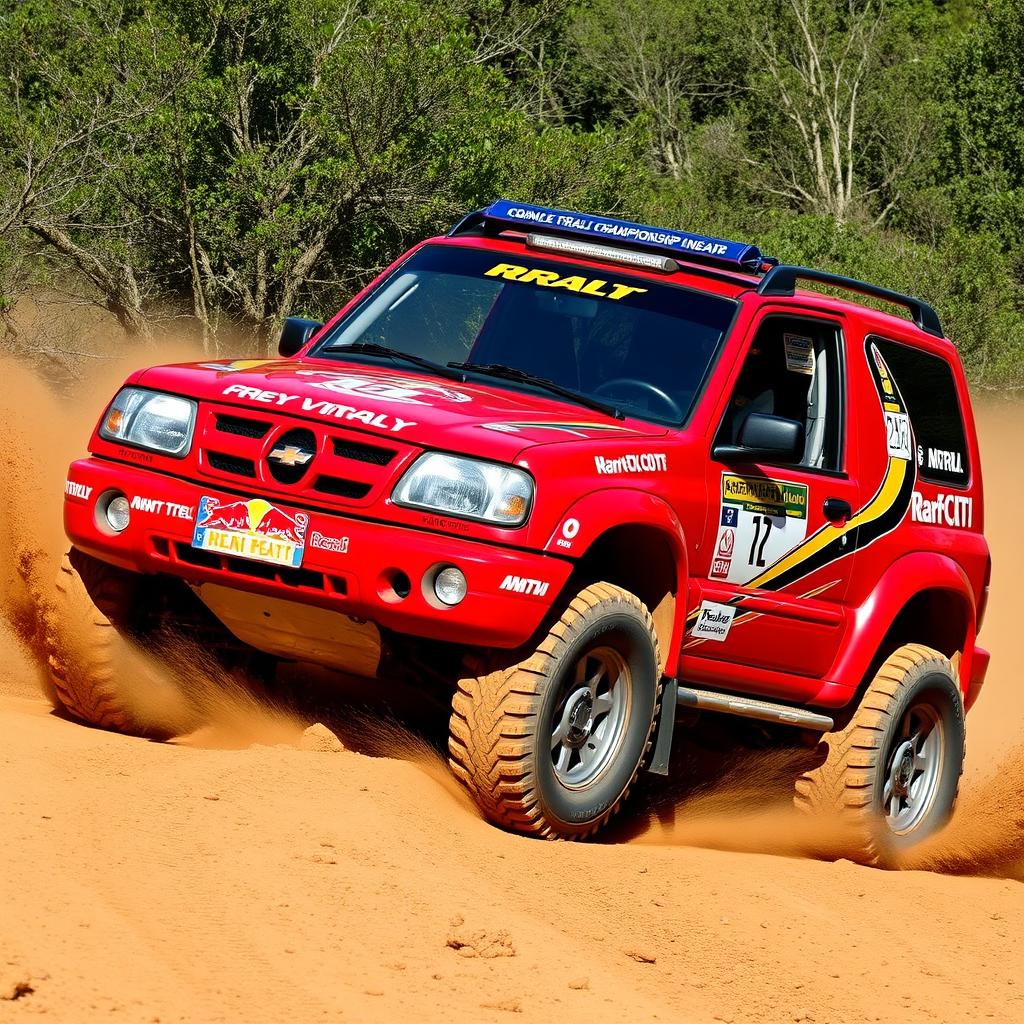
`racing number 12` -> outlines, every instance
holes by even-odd
[[[764,549],[772,529],[772,520],[766,515],[754,515],[752,519],[754,527],[754,535],[751,545],[748,561],[748,565],[755,565],[759,568],[765,568]],[[761,531],[762,523],[764,527],[763,537]]]

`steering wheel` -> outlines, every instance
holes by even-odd
[[[672,418],[679,421],[684,420],[684,413],[676,401],[662,389],[647,381],[634,378],[617,378],[603,382],[592,393],[595,397],[612,390],[625,388],[640,392],[644,392],[657,398],[669,411]]]

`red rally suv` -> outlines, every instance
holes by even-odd
[[[225,659],[247,653],[319,664],[384,681],[404,671],[448,686],[451,768],[490,820],[514,831],[555,838],[583,838],[606,824],[644,767],[665,774],[677,718],[699,728],[705,711],[771,723],[818,751],[795,785],[798,806],[841,818],[848,856],[883,864],[942,825],[953,811],[964,754],[964,714],[980,693],[989,655],[976,645],[990,579],[978,447],[962,365],[931,307],[920,300],[809,268],[778,265],[751,245],[502,200],[406,253],[325,325],[291,317],[281,333],[280,358],[162,366],[133,373],[102,415],[86,457],[69,467],[63,516],[72,547],[62,568],[49,639],[55,698],[75,717],[128,732],[152,730],[124,693],[116,645],[147,644],[170,626],[193,632]],[[796,286],[803,280],[903,308],[908,318]],[[87,645],[67,643],[69,630],[93,638]]]

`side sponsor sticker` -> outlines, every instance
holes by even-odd
[[[739,584],[747,583],[802,542],[806,536],[808,489],[806,485],[757,477],[745,477],[725,472],[722,478],[722,501],[719,532],[717,536],[709,576]]]
[[[312,530],[309,539],[309,547],[315,548],[335,553],[344,554],[348,552],[349,548],[349,539],[347,536],[343,537],[337,537],[326,535],[316,530]]]
[[[83,500],[88,500],[92,492],[93,488],[71,480],[66,480],[65,483],[64,491],[67,496]]]
[[[935,499],[925,498],[919,491],[914,491],[911,503],[911,512],[912,520],[920,523],[963,528],[971,528],[973,524],[973,499],[969,496],[939,493]]]
[[[150,498],[137,495],[130,500],[130,507],[134,510],[186,520],[193,520],[193,509],[189,506],[163,500]]]
[[[306,513],[290,514],[263,499],[240,500],[224,504],[214,497],[203,496],[200,501],[192,542],[195,548],[252,560],[296,568],[301,565],[306,539],[308,517]]]
[[[631,453],[611,458],[599,456],[594,456],[595,468],[598,474],[607,475],[658,472],[664,472],[667,468],[667,455],[663,453]]]
[[[886,410],[884,411],[886,426],[888,455],[892,458],[907,460],[912,459],[910,417],[905,413]]]
[[[540,597],[546,595],[550,583],[530,578],[524,578],[514,575],[506,575],[499,587],[500,590],[527,594]]]
[[[724,642],[728,636],[737,610],[735,606],[704,600],[701,605],[694,625],[690,634],[691,638]]]

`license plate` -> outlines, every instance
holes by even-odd
[[[305,546],[308,517],[304,512],[289,513],[262,498],[224,502],[208,495],[200,499],[191,547],[224,555],[295,568],[301,565]]]

